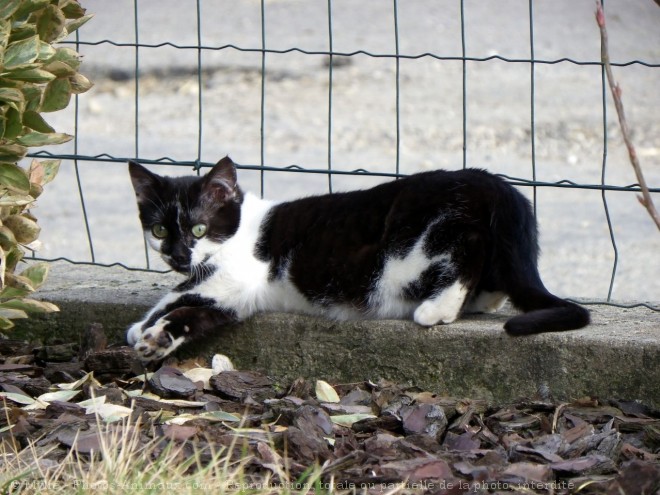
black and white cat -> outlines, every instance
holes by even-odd
[[[511,336],[576,329],[589,324],[588,310],[548,293],[537,271],[537,226],[528,201],[510,185],[481,169],[423,172],[366,190],[309,197],[293,201],[276,203],[261,199],[238,188],[235,165],[227,156],[203,177],[162,177],[131,161],[129,168],[147,241],[174,270],[186,274],[187,279],[161,300],[142,320],[129,328],[127,339],[144,361],[161,359],[184,343],[198,339],[221,326],[242,320],[258,312],[299,312],[339,319],[411,319],[423,326],[452,323],[464,312],[490,312],[499,309],[507,297],[523,312],[507,321],[504,327]]]

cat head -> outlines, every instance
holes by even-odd
[[[129,162],[129,172],[135,192],[141,221],[146,239],[152,248],[159,252],[167,264],[177,271],[183,273],[190,273],[198,266],[204,263],[213,252],[213,248],[233,236],[238,228],[243,195],[237,183],[235,165],[228,156],[221,160],[204,176],[169,177],[159,176],[133,161]]]

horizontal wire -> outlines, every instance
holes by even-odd
[[[30,257],[29,260],[51,262],[65,262],[73,265],[94,266],[105,268],[111,268],[115,267],[124,269],[128,271],[138,272],[155,273],[163,274],[172,272],[172,270],[159,270],[135,267],[129,266],[123,263],[118,262],[107,264],[97,262],[79,261],[64,257],[53,258],[39,257]],[[602,300],[590,300],[586,301],[567,298],[566,301],[572,302],[581,305],[598,305],[609,306],[627,309],[631,309],[641,307],[660,312],[660,307],[656,307],[646,303],[639,303],[625,304]]]
[[[338,175],[352,175],[376,177],[399,178],[408,176],[406,174],[387,172],[374,172],[362,168],[351,170],[342,170],[322,168],[305,168],[298,165],[292,165],[281,167],[244,164],[236,164],[238,169],[247,170]],[[625,186],[619,186],[603,184],[583,184],[565,179],[555,182],[537,181],[500,174],[495,174],[513,185],[539,187],[552,187],[574,189],[599,190],[627,192],[641,192],[640,184],[632,184]],[[106,153],[90,156],[62,154],[55,154],[45,151],[40,151],[26,155],[31,158],[43,158],[97,162],[124,163],[135,158],[121,157],[115,157]],[[211,163],[195,161],[178,161],[168,157],[148,160],[140,157],[139,163],[149,165],[161,165],[190,167],[196,169],[215,166]],[[649,188],[650,193],[660,193],[660,188]]]
[[[629,304],[617,303],[609,301],[588,300],[586,301],[582,300],[578,300],[567,298],[566,301],[572,302],[581,305],[604,305],[616,307],[626,309],[631,309],[640,307],[644,307],[653,311],[660,312],[660,307],[653,306],[647,303],[633,303]]]
[[[563,63],[569,63],[582,66],[602,66],[602,61],[581,61],[566,57],[551,60],[520,58],[511,58],[498,55],[493,55],[485,57],[461,56],[445,56],[428,52],[412,55],[405,54],[375,53],[363,50],[358,50],[351,52],[342,52],[322,50],[307,50],[296,47],[285,49],[246,48],[231,44],[219,46],[197,45],[180,45],[170,42],[164,42],[152,44],[141,43],[119,42],[105,39],[97,41],[79,41],[78,45],[97,46],[105,44],[117,47],[159,48],[168,47],[185,50],[200,50],[219,51],[231,49],[242,52],[250,52],[266,54],[283,54],[298,53],[308,55],[313,55],[345,57],[351,57],[359,55],[364,55],[374,58],[415,59],[430,58],[445,61],[459,61],[482,62],[497,60],[510,63],[529,63],[553,65]],[[623,67],[634,65],[640,65],[651,68],[660,68],[660,63],[651,63],[641,60],[632,60],[625,62],[611,62],[610,66]]]
[[[118,267],[130,271],[154,273],[159,273],[163,274],[172,272],[172,270],[157,270],[150,268],[142,268],[129,266],[121,262],[117,262],[106,264],[94,261],[79,261],[64,257],[51,258],[43,257],[32,256],[24,259],[31,261],[60,262],[66,262],[75,265],[98,266],[96,267],[109,268]]]

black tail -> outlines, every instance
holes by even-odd
[[[500,206],[494,218],[497,227],[495,260],[497,279],[509,297],[513,305],[525,313],[509,319],[503,327],[511,335],[528,335],[546,332],[553,332],[579,329],[589,324],[590,320],[589,312],[581,306],[564,300],[550,293],[545,287],[538,272],[537,264],[538,258],[537,225],[529,202],[512,187],[507,187],[500,199]]]
[[[515,293],[510,294],[511,300],[514,305],[525,312],[510,319],[504,325],[505,330],[511,335],[517,336],[579,329],[589,324],[590,320],[589,312],[585,308],[557,297],[548,292],[542,284],[539,286],[523,288]]]

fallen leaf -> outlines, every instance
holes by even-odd
[[[335,424],[349,428],[355,423],[362,420],[376,418],[376,416],[372,414],[364,413],[358,413],[354,414],[350,414],[331,416],[330,419]]]
[[[337,393],[333,387],[328,383],[322,380],[317,380],[315,387],[315,392],[317,399],[321,402],[335,403],[339,403],[340,399]]]
[[[0,392],[0,397],[8,399],[19,404],[30,405],[35,403],[35,399],[23,394],[11,392]]]
[[[197,367],[199,368],[193,368],[183,372],[183,375],[189,379],[193,382],[202,382],[204,390],[213,390],[209,382],[210,378],[217,373],[214,369]]]
[[[95,414],[108,423],[117,421],[132,414],[132,409],[124,406],[110,403],[106,403],[106,396],[99,396],[79,403],[77,404],[85,408],[85,414]]]
[[[165,421],[165,424],[169,424],[182,425],[189,421],[202,419],[214,422],[222,422],[226,421],[233,422],[237,422],[241,420],[241,418],[229,413],[222,411],[212,411],[210,412],[203,412],[199,414],[181,414]]]
[[[165,399],[155,394],[147,392],[137,391],[133,391],[130,395],[130,397],[143,397],[154,401],[181,407],[202,407],[206,405],[206,402],[194,401],[190,401],[179,399]]]
[[[221,354],[215,354],[212,359],[211,366],[215,374],[217,374],[226,371],[234,371],[235,369],[233,364],[230,359],[226,356]]]
[[[44,409],[48,407],[49,403],[54,401],[67,402],[77,395],[82,391],[78,390],[72,391],[64,390],[58,391],[45,393],[36,398],[33,403],[28,405],[24,407],[25,410]]]
[[[154,372],[149,372],[145,373],[142,373],[131,378],[126,381],[129,383],[143,383],[148,380],[152,378],[154,374]]]
[[[321,407],[322,407],[330,414],[343,414],[347,415],[356,414],[373,414],[373,410],[370,406],[362,405],[346,405],[339,403],[321,403]]]
[[[58,388],[62,390],[69,390],[69,391],[78,389],[84,384],[88,382],[97,387],[102,385],[95,379],[92,371],[84,375],[83,377],[76,381],[71,383],[62,383],[54,385]]]

